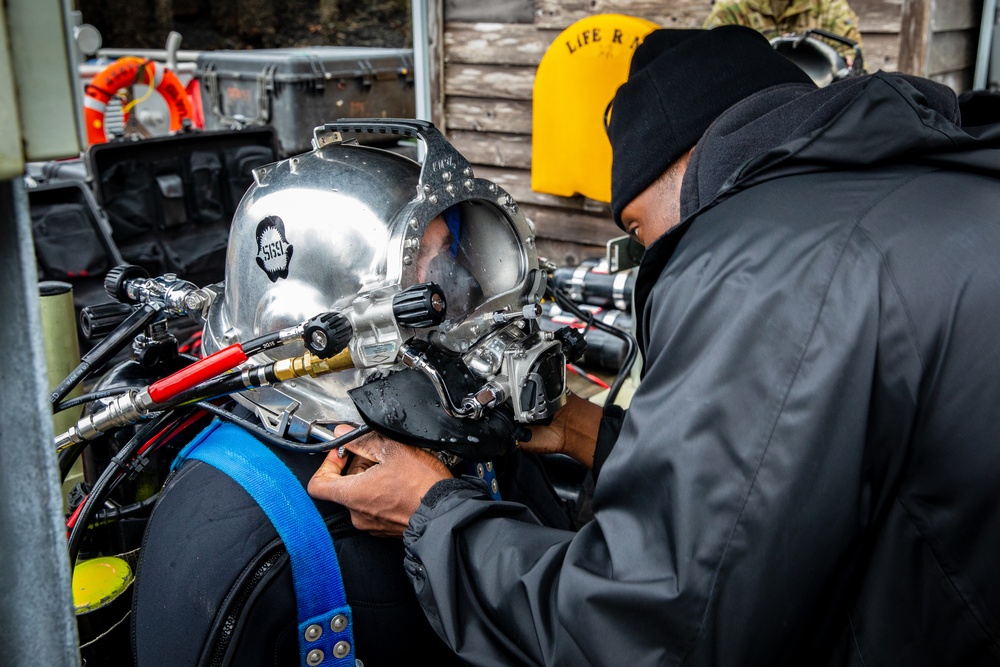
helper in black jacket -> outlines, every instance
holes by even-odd
[[[636,283],[636,309],[644,356],[643,377],[615,438],[610,414],[603,421],[585,401],[573,400],[548,431],[540,431],[525,447],[565,451],[599,470],[593,502],[594,519],[575,534],[546,527],[518,504],[494,501],[472,482],[446,478],[428,455],[375,437],[357,440],[350,449],[378,463],[360,474],[340,476],[341,462],[334,453],[310,484],[310,492],[350,506],[358,527],[403,535],[409,576],[434,629],[471,664],[628,665],[1000,665],[1000,125],[962,126],[954,93],[925,79],[880,72],[815,89],[749,28],[725,27],[707,31],[654,31],[636,51],[628,81],[616,93],[609,132],[614,151],[612,208],[617,222],[648,247]]]

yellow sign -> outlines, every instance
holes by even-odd
[[[655,23],[640,18],[615,14],[599,14],[578,21],[566,29],[550,44],[537,69],[533,94],[532,164],[532,189],[537,192],[566,196],[578,194],[603,202],[610,202],[611,149],[604,127],[605,112],[618,87],[626,81],[633,52],[647,34],[659,27]]]

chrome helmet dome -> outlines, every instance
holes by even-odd
[[[817,87],[824,87],[836,81],[864,74],[864,60],[859,45],[846,37],[819,28],[811,28],[800,32],[783,35],[771,39],[770,43],[775,50],[799,66],[813,81]],[[853,57],[850,65],[840,52],[825,40],[847,46],[853,50]]]
[[[237,209],[231,227],[224,283],[207,314],[203,338],[205,353],[297,325],[323,312],[339,311],[350,321],[353,333],[349,346],[353,366],[343,371],[295,380],[238,394],[238,401],[256,411],[267,427],[289,438],[331,437],[333,423],[362,421],[348,392],[372,376],[403,367],[406,344],[417,339],[465,360],[481,382],[504,385],[499,393],[516,399],[521,381],[511,377],[511,364],[503,365],[505,351],[528,334],[545,286],[545,273],[539,270],[532,229],[512,198],[494,183],[475,177],[469,164],[429,122],[394,120],[368,120],[329,124],[314,131],[313,151],[256,169],[253,183]],[[433,282],[443,292],[447,309],[442,320],[429,326],[400,312],[399,295],[411,287]],[[396,152],[342,140],[346,134],[365,132],[392,133],[419,137],[427,153],[421,164]],[[249,363],[260,364],[305,353],[303,343],[297,342],[257,354]],[[518,421],[529,421],[556,407],[552,396],[549,408],[518,410]]]

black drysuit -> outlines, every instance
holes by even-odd
[[[449,479],[432,488],[404,535],[409,575],[435,630],[472,664],[625,665],[976,665],[1000,662],[1000,125],[961,128],[952,91],[925,80],[880,73],[818,89],[789,84],[763,91],[731,108],[707,131],[694,152],[682,186],[682,223],[648,248],[636,281],[636,305],[645,371],[610,454],[598,449],[599,474],[593,499],[594,519],[575,534],[546,527],[515,503],[492,502],[473,483]]]

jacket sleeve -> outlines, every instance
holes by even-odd
[[[619,405],[610,405],[605,408],[600,424],[595,449],[595,456],[592,471],[595,482],[598,477],[620,434],[626,411]]]
[[[815,601],[831,599],[829,587],[855,545],[863,508],[859,505],[866,423],[877,344],[881,284],[878,255],[850,226],[822,227],[809,234],[759,220],[751,233],[741,235],[733,225],[754,225],[754,221],[716,215],[713,234],[700,233],[708,221],[691,228],[654,288],[646,312],[647,364],[616,443],[604,465],[593,496],[594,519],[575,534],[544,528],[523,507],[490,499],[472,487],[454,489],[421,506],[404,535],[408,571],[435,630],[471,664],[623,665],[773,664],[803,650],[795,638],[814,635],[829,611]]]

